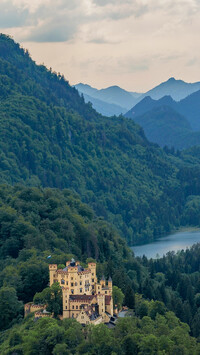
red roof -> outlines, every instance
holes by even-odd
[[[70,295],[69,299],[73,301],[86,302],[90,302],[96,297],[93,295]]]

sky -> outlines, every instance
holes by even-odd
[[[129,91],[145,92],[171,77],[189,82],[200,81],[200,0],[65,0],[0,0],[0,32],[11,35],[15,41],[19,42],[24,48],[28,49],[31,56],[38,64],[43,64],[64,75],[71,85],[82,82],[97,88],[103,88],[113,85],[117,85]]]

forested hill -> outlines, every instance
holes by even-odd
[[[44,65],[36,65],[34,61],[30,57],[28,51],[23,49],[8,36],[0,34],[0,72],[1,76],[0,87],[0,94],[1,100],[6,98],[16,92],[19,94],[36,98],[49,105],[56,105],[67,108],[68,111],[76,111],[83,115],[87,116],[87,120],[92,117],[93,119],[98,118],[99,115],[93,110],[89,104],[84,104],[84,99],[79,94],[77,90],[69,85],[68,81],[65,80],[64,76],[60,74],[47,69]]]
[[[91,205],[98,215],[103,217],[114,224],[131,245],[135,242],[150,240],[180,225],[190,191],[191,178],[188,182],[181,178],[176,162],[155,145],[149,143],[145,137],[142,129],[131,120],[121,117],[106,118],[98,114],[79,96],[77,91],[68,84],[63,76],[54,74],[43,66],[37,66],[32,60],[29,55],[8,37],[1,35],[0,40],[0,118],[1,122],[0,139],[0,182],[14,184],[18,182],[28,185],[42,186],[47,187],[69,188],[79,193],[83,201]],[[200,193],[197,188],[196,194]]]

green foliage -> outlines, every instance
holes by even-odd
[[[0,40],[0,74],[3,98],[0,102],[0,121],[1,125],[0,138],[0,182],[14,184],[19,182],[31,186],[70,188],[80,194],[82,200],[90,205],[98,216],[102,216],[117,228],[130,244],[154,239],[169,232],[172,228],[180,226],[182,214],[187,197],[185,191],[176,175],[178,171],[177,164],[162,150],[147,141],[141,128],[130,119],[126,119],[122,116],[107,118],[96,113],[89,104],[85,104],[75,88],[70,87],[64,77],[51,71],[42,66],[38,66],[32,61],[27,52],[22,49],[8,37],[1,35]],[[5,253],[9,252],[11,256],[16,257],[14,241],[11,237],[5,245]],[[80,214],[90,219],[93,213],[87,205],[81,206]],[[35,229],[23,224],[23,228],[29,230],[30,236],[34,235]],[[27,195],[27,208],[29,204]],[[19,242],[17,250],[21,247]]]
[[[6,337],[1,342],[0,347],[0,351],[2,355],[10,354],[15,351],[18,355],[18,350],[21,349],[19,354],[32,355],[40,354],[43,355],[85,354],[92,355],[97,354],[102,355],[106,354],[111,355],[116,354],[120,355],[149,354],[167,354],[171,355],[181,353],[188,355],[193,354],[198,354],[199,346],[196,340],[189,335],[189,328],[185,324],[180,322],[172,312],[168,312],[164,315],[157,315],[154,321],[147,317],[141,319],[135,316],[127,317],[120,319],[114,329],[109,329],[106,325],[102,324],[95,326],[91,326],[83,327],[74,320],[69,319],[62,322],[54,319],[41,319],[34,323],[32,318],[26,320],[21,324],[10,330]]]
[[[125,294],[124,303],[128,308],[133,309],[135,305],[135,297],[132,287],[129,285],[128,284]]]
[[[120,288],[116,287],[118,286],[113,286],[113,290],[112,294],[113,298],[113,304],[114,306],[117,305],[118,310],[121,310],[124,298],[124,295]]]
[[[8,328],[13,320],[20,314],[22,314],[23,307],[22,302],[19,301],[17,297],[16,291],[14,288],[10,287],[2,287],[0,290],[0,329],[4,329]]]
[[[62,290],[59,284],[60,283],[54,283],[52,286],[45,289],[40,293],[36,293],[33,299],[34,303],[37,304],[46,304],[47,306],[47,311],[51,312],[56,319],[58,316],[58,315],[62,314]]]

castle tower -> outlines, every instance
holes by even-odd
[[[105,287],[106,282],[105,277],[104,275],[103,275],[100,281],[101,286],[102,288]]]
[[[49,264],[49,272],[50,278],[49,276],[50,286],[53,284],[54,275],[53,277],[54,274],[57,270],[57,264]]]
[[[96,263],[88,263],[88,269],[92,270],[91,271],[91,280],[90,278],[91,286],[91,293],[94,294],[95,292],[95,286],[97,282],[96,271]]]
[[[99,313],[100,315],[104,315],[105,311],[105,296],[101,294],[97,295],[97,303],[99,307]]]
[[[108,282],[108,286],[111,297],[112,295],[112,279],[113,278],[109,277]]]
[[[70,318],[70,308],[69,299],[69,295],[67,291],[67,290],[68,289],[63,287],[62,289],[63,305],[63,319],[66,318]]]

